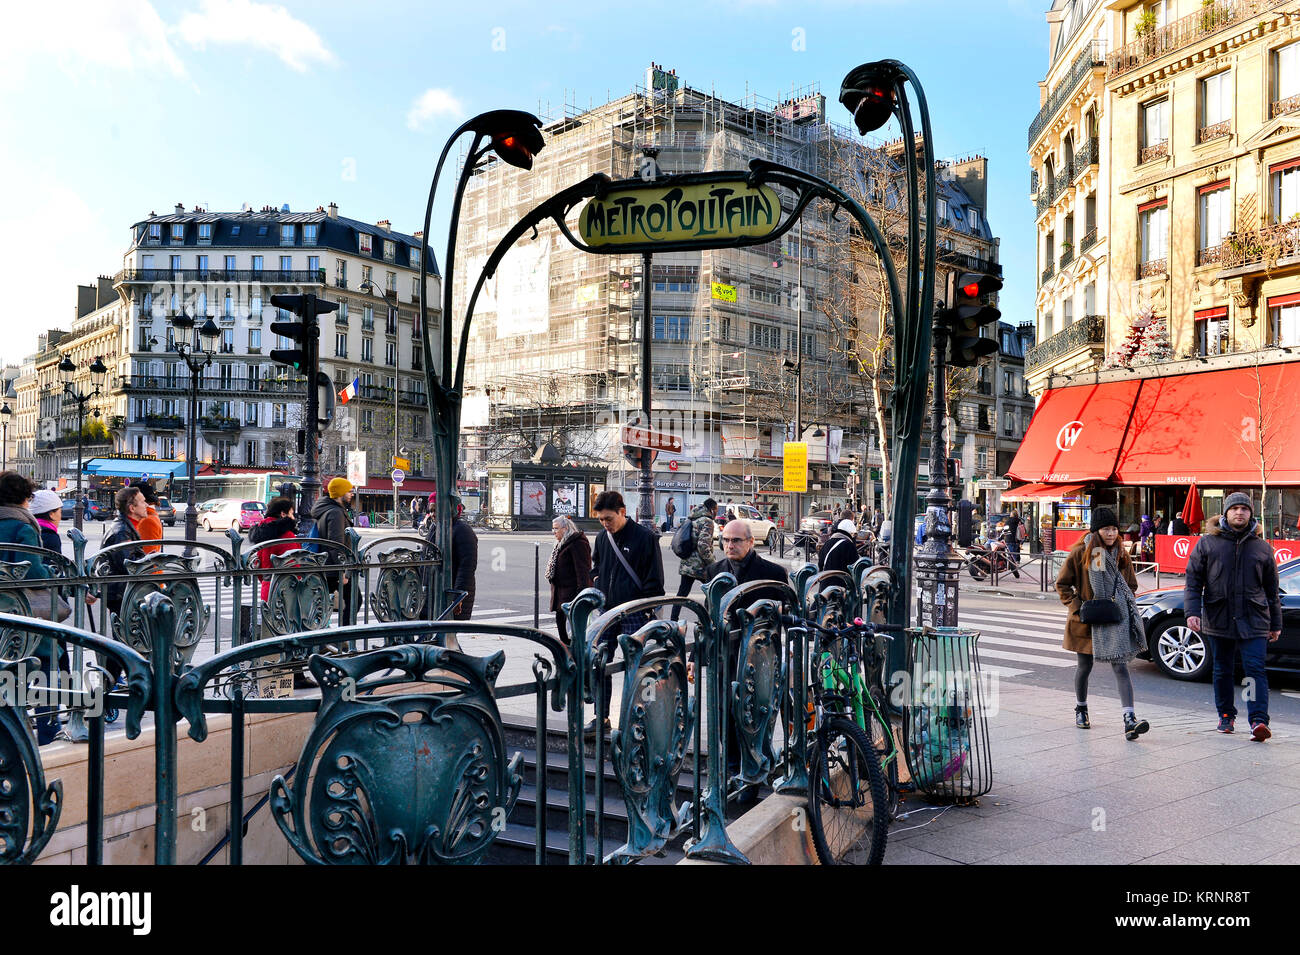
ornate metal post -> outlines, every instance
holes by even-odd
[[[642,278],[643,304],[641,346],[641,406],[645,429],[649,430],[653,427],[651,418],[652,396],[651,358],[652,288],[652,254],[646,251],[643,255]],[[645,526],[654,529],[653,478],[652,470],[653,452],[642,447],[640,457],[640,476],[637,520]]]
[[[925,533],[924,542],[915,559],[920,590],[917,608],[917,620],[920,625],[932,627],[956,627],[957,623],[959,573],[961,561],[952,548],[949,509],[951,505],[947,475],[945,447],[943,437],[946,408],[946,359],[949,329],[938,319],[937,312],[933,327],[934,374],[929,469],[931,486],[926,498]]]

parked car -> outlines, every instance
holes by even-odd
[[[833,513],[830,509],[813,510],[801,521],[799,530],[818,535],[830,533]]]
[[[265,518],[266,506],[263,502],[234,499],[225,499],[205,511],[201,505],[198,510],[198,521],[206,531],[229,528],[241,531],[247,530]]]
[[[176,510],[167,497],[159,497],[156,509],[160,520],[164,524],[169,527],[174,526],[177,518]]]
[[[1183,586],[1140,592],[1135,597],[1145,625],[1148,642],[1148,653],[1141,655],[1152,660],[1162,672],[1175,679],[1186,681],[1208,679],[1212,671],[1212,661],[1208,644],[1200,633],[1193,631],[1187,626],[1184,610]],[[1267,645],[1266,667],[1279,671],[1300,672],[1300,557],[1281,564],[1279,568],[1283,629],[1279,640]]]
[[[719,507],[718,517],[719,523],[724,524],[732,520],[740,520],[747,524],[756,544],[766,544],[775,526],[773,522],[767,519],[752,505],[742,504],[732,504]],[[721,549],[721,534],[715,537]]]
[[[109,520],[112,516],[111,510],[101,505],[94,500],[90,500],[83,514],[84,520]],[[71,497],[62,499],[61,520],[70,521],[74,519],[76,499]]]

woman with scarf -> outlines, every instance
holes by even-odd
[[[1078,728],[1090,728],[1087,703],[1088,682],[1094,660],[1109,662],[1115,674],[1121,700],[1125,739],[1133,741],[1149,730],[1148,721],[1136,719],[1132,683],[1127,663],[1146,647],[1144,629],[1133,598],[1137,583],[1131,559],[1121,544],[1118,520],[1111,508],[1097,507],[1093,512],[1089,533],[1076,542],[1061,569],[1055,585],[1061,600],[1070,610],[1062,647],[1077,654],[1075,723]]]
[[[551,585],[551,600],[550,609],[555,612],[558,634],[561,641],[568,644],[567,621],[561,607],[583,590],[593,585],[591,548],[588,538],[568,516],[558,516],[553,519],[552,529],[557,543],[550,556],[545,576]]]

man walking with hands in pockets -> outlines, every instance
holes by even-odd
[[[1269,739],[1268,688],[1264,666],[1267,644],[1279,638],[1282,624],[1277,567],[1271,546],[1260,537],[1249,495],[1237,491],[1224,499],[1225,511],[1198,540],[1186,568],[1184,603],[1189,629],[1203,633],[1213,653],[1213,686],[1221,733],[1233,733],[1236,711],[1233,692],[1235,655],[1240,650],[1246,675],[1253,689],[1248,698],[1248,717],[1254,742]]]

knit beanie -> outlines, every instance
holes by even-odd
[[[353,485],[346,478],[336,477],[329,482],[327,486],[327,492],[329,497],[335,499],[339,498],[353,490]]]
[[[1111,508],[1105,507],[1098,507],[1093,509],[1090,525],[1090,531],[1096,532],[1105,527],[1114,527],[1118,529],[1119,525],[1115,513]]]
[[[1235,506],[1245,506],[1250,510],[1253,518],[1253,507],[1250,496],[1243,492],[1234,492],[1225,498],[1223,511],[1225,515],[1228,509]]]

